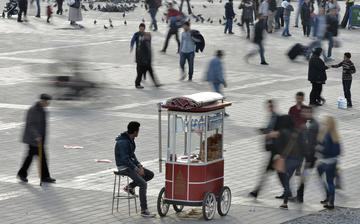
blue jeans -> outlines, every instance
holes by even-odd
[[[333,35],[332,33],[328,33],[328,38],[329,42],[328,49],[328,53],[327,57],[331,57],[332,55],[332,49],[334,44],[334,40]]]
[[[233,19],[229,18],[226,20],[225,30],[224,33],[228,32],[226,31],[229,30],[229,33],[233,33],[232,32]]]
[[[301,7],[303,6],[300,5],[296,12],[295,19],[295,26],[298,26],[300,13],[301,13]]]
[[[289,30],[290,17],[284,17],[285,25],[285,27],[282,34],[284,36],[290,35]]]
[[[264,48],[262,42],[260,42],[261,43],[258,43],[260,56],[261,60],[261,63],[265,62],[264,52]]]
[[[267,24],[268,20],[268,16],[264,16],[264,19],[265,31],[268,31],[268,22]]]
[[[221,85],[220,87],[221,83],[217,82],[213,82],[213,85],[215,92],[222,94],[221,89]]]
[[[326,176],[326,183],[324,183],[325,191],[326,189],[327,199],[329,200],[329,204],[332,205],[334,205],[335,195],[335,188],[334,181],[336,169],[336,165],[337,163],[336,162],[332,164],[320,163],[317,168],[319,176],[321,177],[325,172]]]
[[[180,57],[180,66],[183,72],[185,71],[184,68],[186,60],[188,61],[189,70],[188,75],[189,73],[189,80],[192,80],[193,74],[194,60],[195,54],[194,52],[186,53],[181,52]]]
[[[281,22],[280,21],[284,19],[282,18],[281,17],[281,16],[283,12],[283,7],[277,7],[275,18],[276,29],[277,27],[278,29],[281,25]]]
[[[311,53],[314,48],[319,47],[321,48],[322,46],[322,42],[320,38],[318,38],[318,39],[312,42],[307,50],[306,57],[308,60],[310,57]],[[322,52],[324,60],[326,61],[327,59],[326,54],[324,48]]]
[[[36,0],[37,9],[37,16],[40,16],[40,0]],[[31,3],[32,5],[35,0],[31,0]]]
[[[152,26],[154,26],[154,30],[157,30],[158,28],[156,19],[156,15],[158,10],[157,8],[150,8],[149,11],[150,15],[152,19],[151,27]]]
[[[290,180],[294,173],[296,169],[300,167],[302,163],[303,160],[295,158],[289,157],[288,157],[285,162],[286,176],[285,174],[284,183],[285,192],[284,197],[284,203],[287,204],[288,202],[288,198],[292,195],[290,187]]]

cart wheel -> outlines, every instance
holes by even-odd
[[[225,186],[223,187],[222,187],[219,194],[217,207],[219,215],[222,216],[226,216],[230,209],[231,203],[231,192],[229,187]]]
[[[170,205],[165,203],[164,198],[165,200],[165,187],[163,187],[160,192],[158,196],[157,205],[158,215],[159,213],[160,217],[162,217],[166,216],[167,212],[168,214],[169,207]]]
[[[175,205],[174,203],[173,208],[177,213],[183,212],[182,211],[184,207],[184,205]]]
[[[202,206],[203,216],[205,220],[210,220],[214,217],[216,210],[216,198],[213,192],[207,192],[204,197]]]

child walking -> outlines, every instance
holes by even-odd
[[[352,107],[351,95],[350,88],[351,90],[352,77],[352,73],[353,75],[356,71],[356,69],[353,63],[350,59],[351,57],[351,53],[347,52],[345,53],[344,54],[344,60],[340,63],[336,65],[332,65],[331,67],[333,68],[337,68],[341,67],[343,68],[342,77],[343,89],[345,97],[347,101],[347,107]]]
[[[48,1],[47,10],[47,23],[50,23],[50,19],[53,12],[52,11],[51,3],[52,2]]]

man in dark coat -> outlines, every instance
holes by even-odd
[[[341,23],[341,27],[344,28],[347,26],[349,20],[350,14],[350,9],[354,4],[355,0],[346,0],[346,9],[343,19]]]
[[[18,17],[17,21],[19,22],[23,22],[22,17],[22,15],[23,13],[25,18],[27,14],[27,10],[28,4],[27,0],[20,0],[18,1],[19,7]]]
[[[314,10],[314,8],[310,1],[311,0],[305,0],[305,1],[302,6],[301,11],[301,17],[303,29],[303,35],[309,37],[311,30],[311,14]]]
[[[244,23],[246,24],[247,32],[247,39],[250,39],[250,28],[249,24],[253,22],[253,18],[254,4],[252,0],[242,0],[241,5],[240,3],[239,9],[241,9],[243,10],[242,15],[243,24]]]
[[[276,0],[269,0],[269,14],[268,18],[267,23],[268,30],[267,31],[268,33],[272,33],[274,28],[275,18],[276,13],[277,9]]]
[[[17,175],[19,179],[24,182],[28,182],[27,175],[28,175],[27,171],[32,161],[34,155],[39,155],[39,146],[42,146],[42,177],[42,182],[54,183],[56,180],[50,177],[49,171],[48,169],[45,150],[44,146],[46,137],[47,119],[47,114],[45,109],[49,104],[50,99],[51,101],[51,96],[43,93],[40,97],[40,101],[30,108],[27,113],[25,129],[23,137],[23,142],[29,145],[29,149],[27,157],[26,157],[22,166]]]
[[[225,4],[225,11],[226,23],[224,33],[228,33],[226,32],[229,31],[229,34],[235,34],[232,31],[232,26],[235,15],[233,8],[233,0],[228,0],[230,1]]]
[[[263,15],[261,14],[262,13],[258,14],[258,21],[255,25],[255,31],[254,42],[259,48],[259,52],[261,60],[261,64],[264,65],[268,65],[268,64],[265,60],[264,53],[264,49],[262,41],[263,41],[263,35],[265,28],[265,24]],[[245,56],[245,60],[249,60],[248,59],[256,54],[257,53],[253,51],[251,52]]]
[[[330,66],[326,66],[323,60],[321,60],[320,56],[322,53],[322,48],[315,48],[311,58],[310,57],[309,64],[308,75],[308,79],[312,84],[312,89],[310,95],[310,105],[316,106],[320,106],[326,101],[321,96],[322,89],[322,85],[326,82],[327,78],[326,71],[329,67]]]

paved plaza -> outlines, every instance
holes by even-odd
[[[165,182],[164,172],[159,173],[158,152],[158,118],[157,103],[170,97],[212,90],[210,85],[203,81],[206,68],[215,51],[220,48],[225,51],[225,71],[229,86],[224,91],[227,99],[234,104],[226,110],[231,116],[225,120],[225,184],[232,190],[232,204],[229,214],[225,217],[216,216],[211,223],[267,224],[288,223],[318,223],[302,217],[313,216],[320,224],[323,216],[318,214],[323,210],[320,200],[325,197],[318,176],[313,172],[305,192],[305,201],[303,205],[289,203],[289,211],[279,210],[280,202],[273,197],[283,192],[275,173],[270,177],[257,201],[247,196],[257,183],[268,157],[263,147],[263,136],[259,136],[256,130],[267,123],[265,103],[267,99],[276,99],[280,113],[287,113],[289,107],[294,104],[294,96],[297,91],[305,91],[308,104],[310,85],[307,78],[308,63],[303,57],[294,62],[288,60],[286,53],[291,46],[298,42],[308,44],[312,40],[303,38],[302,29],[293,27],[294,15],[291,24],[292,38],[282,38],[280,32],[267,36],[265,44],[265,56],[270,66],[261,66],[259,55],[245,63],[244,56],[256,47],[245,39],[246,33],[235,25],[234,29],[235,35],[224,35],[222,26],[217,23],[194,23],[191,28],[200,30],[206,40],[206,47],[203,53],[196,54],[195,63],[194,82],[180,82],[179,57],[176,53],[176,42],[172,38],[166,55],[160,53],[167,31],[167,24],[160,21],[165,7],[158,13],[159,31],[152,34],[153,62],[155,72],[163,86],[155,89],[149,77],[143,84],[145,88],[141,91],[134,88],[136,66],[133,53],[129,52],[129,40],[143,18],[148,26],[151,17],[140,7],[126,15],[126,27],[121,13],[84,12],[83,30],[70,29],[66,16],[55,15],[51,24],[46,24],[46,18],[34,19],[35,8],[30,8],[28,23],[18,24],[15,19],[0,19],[0,142],[1,146],[0,167],[0,224],[19,223],[70,223],[204,223],[200,208],[185,207],[184,212],[177,214],[171,208],[166,218],[144,219],[132,209],[131,217],[127,213],[127,202],[121,201],[119,212],[111,213],[114,162],[114,145],[116,136],[125,130],[128,122],[134,120],[141,122],[141,131],[137,142],[137,156],[144,166],[154,171],[155,176],[148,186],[148,201],[150,210],[156,213],[156,202],[158,194]],[[51,105],[47,149],[51,175],[58,180],[56,184],[39,186],[37,159],[32,165],[28,184],[20,183],[15,177],[27,148],[21,141],[26,110],[35,102],[39,94],[45,92],[56,96],[59,92],[50,84],[54,76],[69,75],[71,71],[70,65],[73,61],[80,63],[78,70],[99,85],[90,98],[66,101],[53,101]],[[321,119],[326,114],[334,115],[338,121],[343,151],[340,162],[345,188],[337,191],[335,206],[350,208],[354,218],[335,223],[360,223],[358,215],[360,187],[360,152],[358,147],[360,136],[360,80],[358,74],[354,76],[352,91],[354,108],[345,110],[337,109],[337,98],[343,95],[340,69],[330,69],[323,93],[328,102],[318,110],[317,116]],[[360,29],[339,31],[343,47],[334,49],[333,56],[336,62],[341,62],[344,51],[352,52],[354,65],[360,70]],[[205,1],[193,0],[194,11],[215,19],[223,16],[223,3],[210,4]],[[166,155],[166,124],[162,123],[163,155]],[[103,25],[108,25],[108,18],[113,19],[114,29],[104,30]],[[65,149],[64,145],[83,145],[84,149]],[[97,159],[109,159],[112,163],[97,163]],[[294,189],[299,178],[293,178]],[[234,0],[234,8],[238,7],[239,2]],[[0,7],[6,3],[0,0]],[[208,5],[207,9],[202,8],[203,4]],[[98,24],[92,24],[96,17]]]

